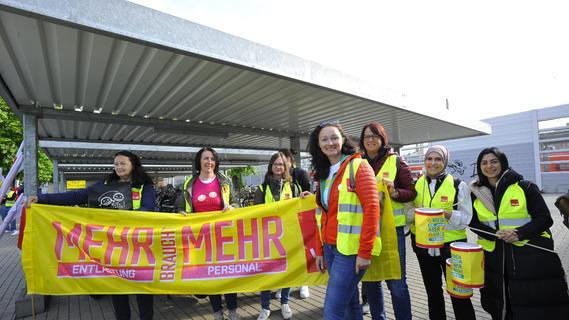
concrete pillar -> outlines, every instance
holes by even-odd
[[[38,179],[37,138],[37,115],[24,114],[23,119],[24,152],[24,188],[26,196],[37,195]]]
[[[54,193],[58,193],[59,191],[59,177],[58,162],[57,160],[53,160],[52,162],[53,170],[53,191]]]
[[[66,178],[63,172],[61,172],[60,175],[60,192],[65,192],[67,191],[66,184]]]
[[[26,196],[37,195],[38,181],[38,164],[37,153],[38,149],[37,138],[37,115],[23,114],[24,157],[24,192]],[[45,296],[39,295],[27,295],[25,287],[19,296],[15,301],[15,318],[17,319],[37,314],[45,311]]]

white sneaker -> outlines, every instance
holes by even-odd
[[[258,320],[265,320],[269,319],[269,314],[270,316],[271,311],[267,309],[262,309],[257,319]]]
[[[225,319],[224,315],[223,310],[218,310],[220,311],[214,312],[213,317],[214,315],[214,320],[223,320]]]
[[[281,307],[281,313],[283,317],[283,319],[288,319],[292,318],[292,312],[288,304],[282,304]]]
[[[13,235],[18,235],[19,234],[19,230],[14,230],[11,234],[11,235],[15,236]]]
[[[281,299],[282,295],[281,293],[281,289],[277,289],[276,293],[275,294],[275,298],[277,299]]]
[[[369,314],[370,312],[370,308],[369,303],[366,302],[365,304],[362,304],[362,313],[365,314]]]
[[[308,298],[310,294],[309,291],[309,287],[307,286],[302,286],[300,290],[300,296],[303,300],[304,299]]]
[[[238,320],[240,319],[240,315],[237,313],[236,309],[232,309],[234,310],[229,310],[228,315],[228,319],[231,320]]]

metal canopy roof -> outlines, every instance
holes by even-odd
[[[385,126],[393,146],[491,133],[489,125],[445,112],[436,113],[425,106],[407,104],[404,96],[390,94],[345,74],[279,51],[185,20],[128,2],[115,0],[21,1],[0,0],[0,94],[17,113],[33,113],[38,115],[38,135],[41,140],[94,142],[104,149],[106,143],[182,146],[201,146],[207,144],[223,148],[274,149],[289,147],[291,138],[300,138],[300,146],[304,150],[309,132],[323,119],[339,119],[349,135],[358,136],[363,124],[373,120],[379,121]],[[64,163],[80,162],[82,158],[99,159],[109,157],[109,152],[95,148],[78,151],[63,151],[56,147],[43,145],[50,157]],[[176,160],[182,156],[174,153],[158,154],[142,154],[154,160]]]

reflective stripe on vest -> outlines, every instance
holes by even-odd
[[[417,195],[413,203],[416,208],[420,207],[437,208],[448,211],[452,211],[457,191],[454,186],[454,178],[449,173],[439,187],[431,199],[429,185],[427,184],[425,176],[421,176],[417,181],[415,187]],[[445,243],[467,238],[466,230],[445,230],[444,239]],[[413,224],[411,231],[415,234],[415,227]],[[448,221],[445,217],[445,226],[448,225]]]
[[[390,181],[395,181],[397,173],[397,155],[393,154],[388,156],[377,175],[376,176],[376,181],[379,186],[383,179],[386,179]],[[406,220],[404,213],[404,204],[393,200],[391,201],[394,218],[394,222],[396,227],[405,226]]]
[[[293,199],[293,194],[291,186],[289,182],[285,181],[280,194],[279,200]],[[260,186],[259,184],[259,188],[265,195],[265,203],[270,203],[275,202],[272,192],[269,185],[267,183],[266,187],[265,191],[262,183]]]
[[[355,174],[363,160],[360,158],[354,158],[349,162],[347,170],[344,171],[339,187],[338,210],[337,216],[338,224],[338,230],[336,244],[338,251],[345,255],[353,255],[358,253],[360,242],[360,238],[363,221],[363,209],[357,193],[355,191]],[[372,255],[378,256],[381,250],[381,238],[376,234],[372,251]]]
[[[523,226],[531,221],[531,217],[527,209],[527,202],[524,191],[517,182],[509,186],[506,190],[502,198],[498,212],[498,219],[490,209],[489,211],[479,199],[475,199],[473,206],[476,209],[477,217],[483,224],[496,229],[497,225],[499,230],[514,229]],[[478,237],[478,243],[487,251],[492,253],[495,249],[495,241],[485,239]],[[530,240],[524,240],[513,243],[517,246],[523,246]],[[547,232],[543,232],[540,236],[547,238],[551,237]]]
[[[185,204],[185,212],[189,213],[192,212],[192,195],[193,182],[191,185],[190,183],[194,178],[191,176],[185,180],[183,187],[184,193],[183,191],[183,196]],[[229,184],[225,182],[224,176],[220,172],[217,176],[220,185],[222,200],[222,205],[224,206],[230,203],[230,193],[231,193]],[[195,177],[198,178],[200,177]]]

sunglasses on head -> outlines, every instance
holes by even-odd
[[[320,121],[319,126],[320,128],[331,125],[338,125],[340,124],[338,119],[333,119],[331,120],[326,120]]]

